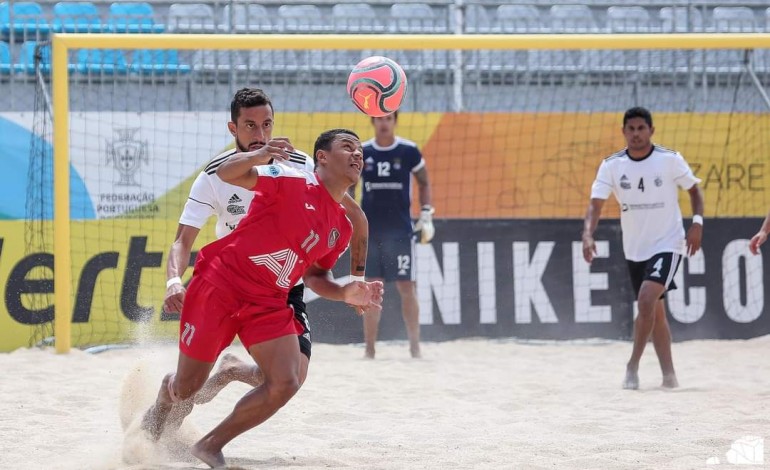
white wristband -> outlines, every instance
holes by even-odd
[[[351,275],[349,277],[349,282],[353,282],[357,281],[362,282],[366,282],[365,280],[365,276],[361,276]]]
[[[695,214],[697,215],[693,215],[692,219],[692,223],[694,224],[698,224],[702,226],[703,226],[703,218],[701,215]]]
[[[166,287],[169,288],[173,285],[178,284],[182,285],[183,284],[181,278],[177,276],[167,280]]]

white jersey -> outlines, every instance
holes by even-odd
[[[216,228],[216,238],[221,238],[233,231],[247,212],[255,193],[251,190],[247,189],[224,182],[216,174],[217,168],[232,155],[236,154],[238,150],[234,149],[220,154],[212,160],[196,178],[191,188],[189,196],[180,218],[179,223],[200,229],[213,214],[217,217]],[[290,159],[285,163],[289,166],[313,173],[314,169],[314,160],[305,154],[296,150],[290,154]]]
[[[621,206],[621,225],[623,237],[623,246],[626,259],[633,261],[646,261],[656,254],[666,252],[685,254],[685,236],[680,208],[678,201],[678,187],[687,190],[701,181],[693,173],[686,161],[678,152],[653,145],[652,153],[640,160],[632,160],[625,149],[605,159],[600,166],[595,180],[592,186],[591,198],[606,199],[613,193]]]

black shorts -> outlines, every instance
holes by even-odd
[[[414,260],[414,239],[411,234],[386,233],[374,237],[370,237],[368,249],[366,276],[372,278],[380,278],[386,281],[415,281]]]
[[[289,292],[288,299],[288,305],[291,306],[294,311],[295,317],[303,326],[304,330],[302,334],[298,336],[299,344],[301,352],[310,360],[311,354],[311,335],[309,321],[305,309],[306,309],[306,305],[304,301],[304,284],[300,283],[292,288]]]
[[[682,258],[682,254],[667,252],[657,254],[645,261],[639,262],[627,260],[628,267],[633,288],[637,299],[643,282],[648,281],[659,283],[666,287],[666,291],[673,290],[677,288],[673,280]]]

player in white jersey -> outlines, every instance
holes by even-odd
[[[272,137],[274,120],[272,103],[261,89],[245,88],[236,92],[231,104],[231,120],[228,124],[228,129],[235,139],[235,149],[223,153],[214,158],[197,177],[192,186],[189,197],[180,219],[177,234],[169,254],[167,266],[167,289],[164,307],[167,312],[181,312],[186,290],[181,280],[190,260],[191,249],[200,229],[212,215],[217,217],[216,236],[222,238],[234,230],[247,211],[255,193],[242,187],[223,182],[216,174],[217,168],[232,156],[242,152],[260,150]],[[225,385],[233,381],[241,381],[256,387],[264,380],[258,366],[245,363],[233,355],[223,355],[219,369],[206,382],[194,399],[195,403],[204,403],[211,400]],[[351,263],[352,274],[363,280],[368,238],[368,224],[364,213],[351,197],[347,197],[342,203],[353,226],[353,237],[351,243]],[[298,338],[302,359],[300,375],[300,384],[306,379],[311,351],[311,336],[303,298],[304,286],[298,283],[289,294],[289,303],[292,307],[298,320],[305,326],[305,330]],[[294,151],[289,153],[289,158],[284,164],[312,173],[314,169],[313,159],[300,152]],[[189,411],[193,403],[185,404],[186,409],[174,414],[178,423]],[[270,163],[271,157],[265,152],[264,163]],[[201,377],[197,380],[205,381],[208,377]]]
[[[586,214],[582,241],[584,259],[590,263],[597,251],[593,237],[605,200],[613,193],[621,207],[621,223],[624,253],[638,302],[638,314],[634,327],[634,346],[627,368],[623,388],[639,389],[638,367],[644,349],[651,335],[663,374],[662,387],[678,387],[671,354],[671,336],[663,300],[666,291],[676,288],[672,280],[683,255],[693,255],[701,246],[703,223],[703,195],[697,184],[701,181],[696,178],[684,158],[677,152],[654,145],[651,141],[654,129],[650,112],[640,106],[625,111],[622,132],[628,145],[625,149],[605,159],[600,166],[592,187],[590,203]],[[688,190],[693,213],[692,223],[685,237],[678,197],[678,188]]]
[[[755,255],[759,254],[760,250],[760,246],[765,243],[767,239],[770,232],[770,211],[766,217],[759,231],[754,235],[750,241],[749,247],[751,252]]]

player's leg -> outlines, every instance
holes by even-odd
[[[370,237],[367,268],[367,280],[372,281],[385,281],[384,277],[383,260],[383,246],[382,241]],[[373,312],[366,312],[363,316],[363,324],[365,344],[365,357],[369,359],[374,359],[375,355],[375,344],[377,340],[381,314],[380,310]]]
[[[410,236],[409,238],[394,239],[393,248],[396,264],[396,270],[395,275],[397,288],[401,299],[402,314],[407,332],[411,356],[415,358],[421,358],[420,345],[419,303],[417,298],[414,263],[414,241]]]
[[[665,308],[665,302],[661,299],[656,303],[655,320],[652,335],[653,343],[660,365],[663,377],[662,386],[668,388],[674,388],[679,387],[674,368],[671,349],[672,339]]]
[[[142,427],[157,439],[167,426],[178,426],[192,410],[194,396],[206,381],[220,352],[231,343],[236,331],[236,326],[228,315],[238,309],[238,301],[195,275],[188,289],[180,321],[179,356],[176,373],[170,374],[164,377],[155,403],[144,416]]]
[[[416,283],[413,281],[396,281],[396,285],[401,299],[402,314],[405,324],[409,341],[410,353],[413,358],[421,358],[420,343],[419,306],[416,291]]]
[[[244,383],[253,387],[260,385],[265,380],[257,364],[249,364],[241,360],[237,356],[230,354],[224,354],[217,370],[206,382],[194,398],[195,404],[203,404],[210,401],[228,384],[235,381]],[[288,304],[295,310],[295,317],[304,327],[303,333],[298,337],[301,351],[306,357],[302,364],[301,383],[306,379],[311,351],[311,334],[304,301],[304,284],[299,284],[290,290],[288,297]]]
[[[293,397],[300,388],[301,355],[298,348],[296,335],[286,335],[274,339],[252,345],[249,349],[250,354],[261,367],[265,380],[261,385],[248,392],[236,405],[232,412],[216,427],[193,446],[191,453],[212,467],[221,466],[225,464],[222,448],[235,437],[267,420]]]
[[[632,353],[627,365],[626,377],[622,386],[627,389],[638,389],[639,383],[638,373],[639,363],[647,343],[653,331],[656,315],[657,306],[668,286],[672,281],[680,255],[671,253],[660,253],[643,263],[634,263],[634,269],[629,262],[629,268],[633,270],[632,279],[635,288],[640,278],[643,279],[638,290],[638,315],[634,325],[634,343]],[[639,268],[643,265],[643,271]]]

